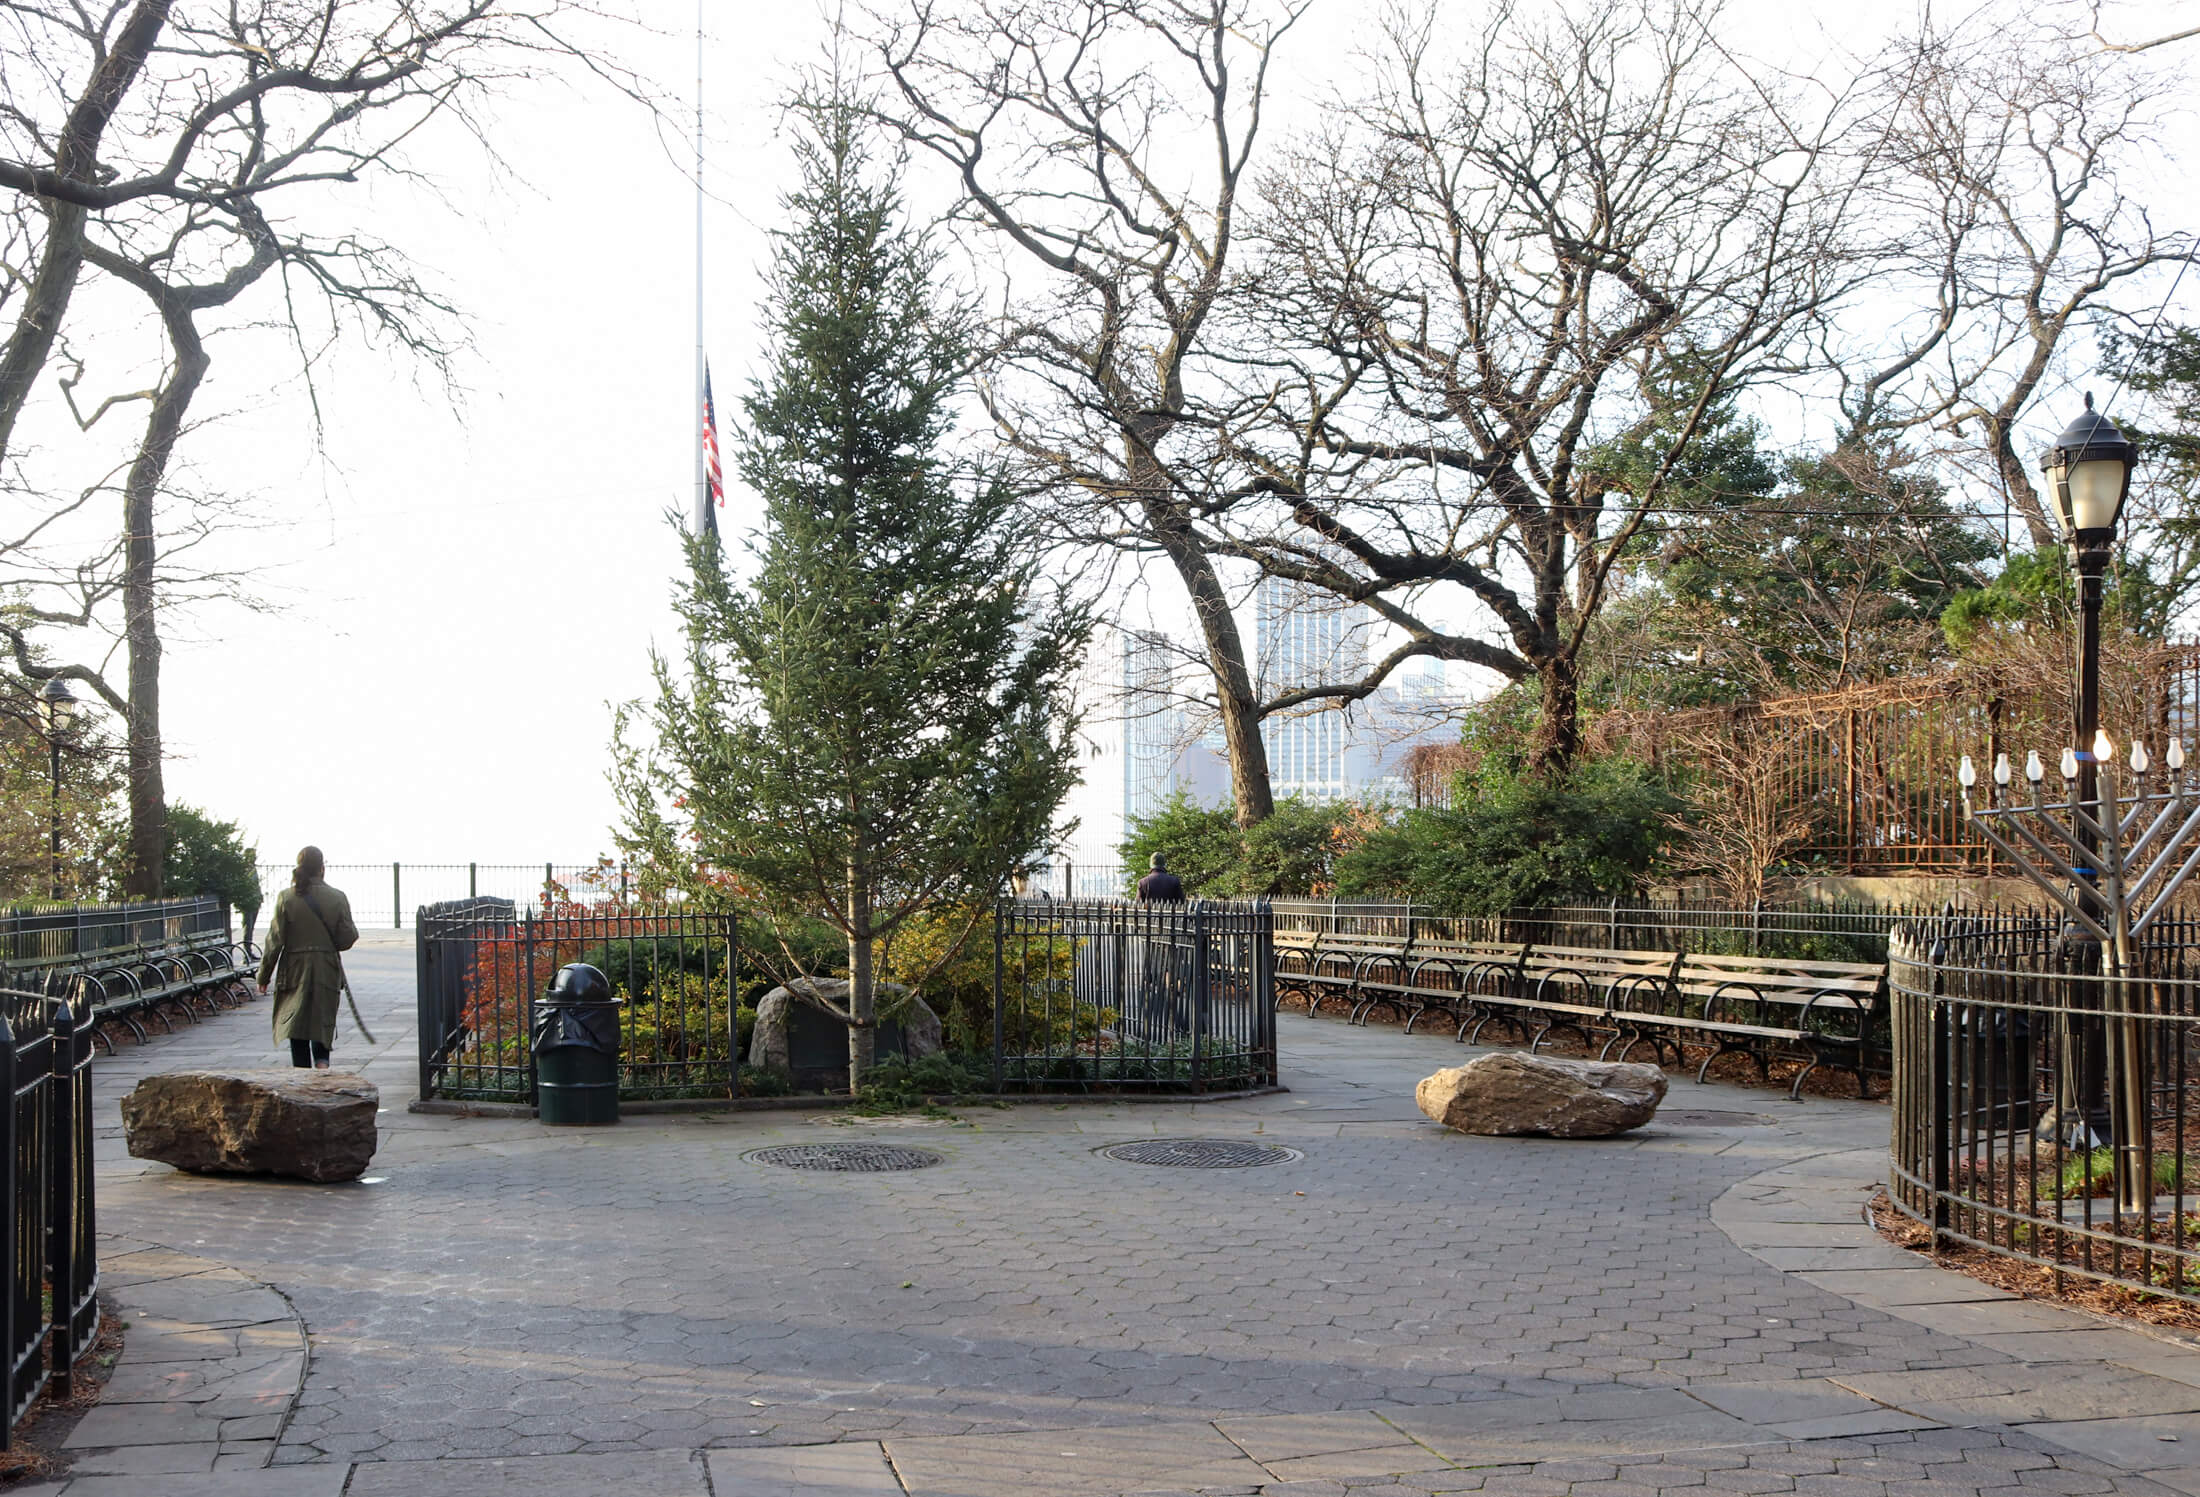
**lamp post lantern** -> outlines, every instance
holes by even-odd
[[[49,747],[50,767],[49,829],[50,835],[50,895],[57,901],[64,897],[61,869],[61,821],[60,800],[61,778],[60,748],[62,738],[73,721],[78,702],[65,679],[55,676],[47,679],[39,694]]]
[[[2091,393],[2085,395],[2085,411],[2060,434],[2042,462],[2078,581],[2079,622],[2077,645],[2074,738],[2079,767],[2075,797],[2080,804],[2091,804],[2097,796],[2098,764],[2092,749],[2099,727],[2099,657],[2103,583],[2136,457],[2136,447],[2109,419],[2094,410]]]

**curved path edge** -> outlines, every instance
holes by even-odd
[[[1712,1203],[1712,1221],[1744,1252],[1832,1294],[2000,1354],[2004,1361],[1934,1370],[1837,1375],[1833,1383],[1890,1410],[1944,1426],[2015,1428],[2114,1467],[2200,1497],[2200,1343],[2168,1331],[2023,1297],[1933,1264],[1927,1257],[1887,1243],[1868,1222],[1866,1207],[1885,1179],[1885,1152],[1860,1148],[1809,1156],[1760,1173],[1729,1188]]]
[[[250,1497],[261,1491],[319,1497],[294,1471],[265,1471],[302,1388],[310,1348],[304,1324],[289,1299],[274,1287],[224,1265],[156,1244],[102,1234],[100,1246],[102,1298],[128,1324],[121,1354],[101,1397],[62,1442],[71,1469],[66,1477],[20,1489],[19,1497],[65,1493],[75,1497],[159,1491],[165,1497],[196,1497],[200,1492]],[[345,1472],[341,1467],[317,1474],[331,1497],[341,1489]]]

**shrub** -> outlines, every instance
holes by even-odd
[[[255,847],[247,846],[236,823],[216,821],[209,814],[179,802],[167,807],[163,889],[174,895],[216,895],[238,912],[249,938],[262,902]]]
[[[1337,864],[1337,891],[1349,897],[1412,899],[1457,914],[1488,914],[1516,908],[1635,896],[1662,866],[1682,803],[1649,772],[1626,760],[1583,761],[1559,779],[1486,767],[1475,779],[1463,776],[1450,806],[1407,809],[1388,827],[1367,833]]]
[[[1233,898],[1321,895],[1330,891],[1343,822],[1357,819],[1357,807],[1287,797],[1277,803],[1271,816],[1251,828],[1241,829],[1228,806],[1201,807],[1180,793],[1149,817],[1135,818],[1121,852],[1134,874],[1143,873],[1152,854],[1159,851],[1184,884],[1187,894],[1198,897]]]

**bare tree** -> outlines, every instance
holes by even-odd
[[[1433,9],[1389,26],[1370,93],[1290,156],[1267,182],[1260,306],[1272,325],[1263,423],[1230,430],[1235,457],[1260,469],[1251,499],[1201,517],[1211,547],[1370,608],[1403,639],[1386,666],[1417,652],[1469,661],[1535,686],[1542,702],[1534,764],[1562,768],[1578,749],[1583,644],[1629,546],[1672,495],[1714,481],[1704,439],[1715,415],[1754,382],[1791,375],[1802,338],[1859,273],[1839,242],[1846,164],[1835,149],[1854,114],[1838,96],[1807,111],[1753,79],[1719,47],[1713,10],[1682,4],[1558,12],[1537,21],[1503,5],[1457,49]],[[1309,688],[1345,700],[1352,686]]]
[[[2136,280],[2155,267],[2191,261],[2197,243],[2192,233],[2164,231],[2126,179],[2145,170],[2178,85],[2167,75],[2106,56],[2082,40],[2019,25],[1997,10],[1979,12],[1944,30],[1929,23],[1885,58],[1879,82],[1887,131],[1870,200],[1890,231],[1879,248],[1879,298],[1897,310],[1870,323],[1877,337],[1858,336],[1862,321],[1846,326],[1831,357],[1847,373],[1841,398],[1851,441],[1937,433],[1938,455],[1976,474],[2023,523],[2035,548],[2056,545],[2060,532],[2035,483],[2036,453],[2019,449],[2018,430],[2042,398],[2058,395],[2070,360],[2091,356],[2085,335],[2118,320],[2136,297]]]
[[[882,112],[909,142],[948,165],[963,192],[961,219],[1000,251],[1012,297],[984,400],[1001,436],[1052,495],[1052,512],[1063,539],[1164,558],[1189,597],[1230,762],[1238,820],[1249,825],[1273,811],[1269,769],[1258,726],[1266,710],[1223,568],[1201,527],[1233,498],[1233,455],[1223,434],[1259,403],[1229,355],[1224,327],[1271,59],[1307,0],[972,0],[952,6],[916,0],[874,6],[868,32],[891,92]]]
[[[125,717],[131,823],[126,890],[158,893],[166,834],[159,704],[160,610],[177,605],[187,587],[235,580],[174,569],[173,556],[216,528],[204,504],[170,505],[173,455],[210,362],[204,315],[234,305],[277,268],[283,293],[275,321],[293,334],[310,393],[314,358],[331,337],[356,324],[449,373],[451,308],[425,289],[396,249],[354,229],[320,236],[287,220],[278,232],[263,205],[286,189],[417,173],[405,150],[424,130],[455,128],[490,146],[478,103],[554,58],[573,60],[640,99],[642,87],[563,35],[564,22],[592,12],[563,0],[515,6],[479,0],[424,6],[403,0],[266,0],[214,9],[143,0],[128,12],[0,3],[16,45],[0,83],[0,187],[18,193],[9,225],[35,267],[5,289],[21,301],[0,357],[0,464],[21,465],[10,439],[40,371],[62,344],[62,324],[85,264],[141,292],[155,315],[167,356],[154,388],[108,395],[85,416],[75,394],[86,370],[72,360],[61,383],[71,411],[86,429],[119,405],[148,401],[146,425],[120,479],[120,538],[86,556],[55,560],[47,543],[59,523],[113,487],[102,480],[61,505],[45,500],[0,547],[0,567],[33,601],[0,630],[25,680],[59,674],[86,682]],[[116,606],[127,681],[118,691],[107,662],[51,664],[30,647],[30,627],[100,629]]]

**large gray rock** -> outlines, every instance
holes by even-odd
[[[836,1016],[847,1009],[849,982],[845,979],[802,978],[772,989],[759,1000],[748,1059],[750,1065],[793,1073],[789,1033],[791,1010],[798,1003],[843,1022]],[[884,981],[874,983],[874,1003],[879,1019],[896,1021],[904,1036],[908,1058],[917,1059],[940,1052],[943,1044],[941,1023],[937,1015],[908,986]]]
[[[1463,1132],[1485,1135],[1539,1135],[1572,1138],[1616,1135],[1650,1121],[1666,1093],[1668,1082],[1663,1070],[1652,1065],[1564,1059],[1514,1051],[1498,1051],[1427,1077],[1418,1084],[1415,1100],[1430,1118]]]
[[[355,1179],[364,1172],[377,1147],[378,1088],[357,1075],[330,1071],[273,1069],[175,1072],[145,1077],[121,1102],[128,1152],[134,1157],[156,1160],[196,1173],[280,1175],[321,1182]]]

